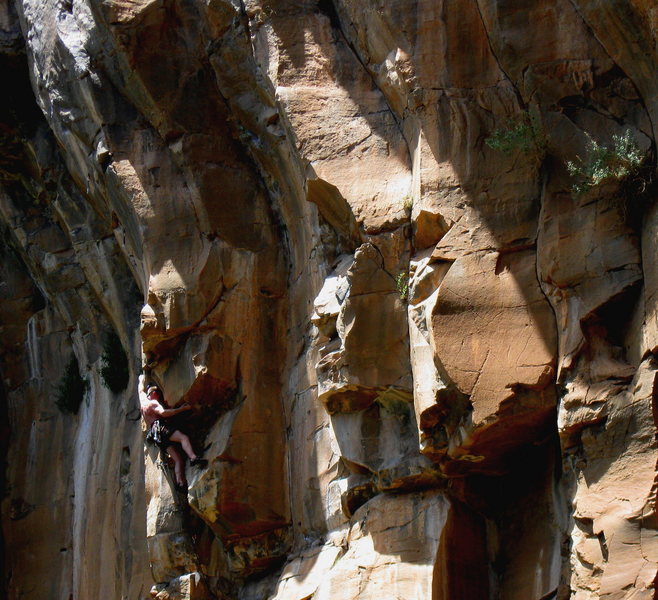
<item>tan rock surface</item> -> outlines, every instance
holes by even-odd
[[[325,574],[313,597],[322,599],[335,598],[360,598],[401,597],[432,598],[431,575],[438,545],[438,534],[441,530],[446,517],[448,502],[442,495],[429,493],[398,497],[394,496],[381,497],[368,503],[355,514],[347,539],[347,548],[344,554],[338,558],[329,572]]]
[[[334,30],[330,17],[317,11],[295,9],[294,3],[283,1],[270,8],[270,18],[263,27],[269,49],[268,70],[278,98],[289,117],[303,159],[309,161],[318,177],[336,187],[351,206],[358,221],[370,232],[393,227],[404,219],[403,199],[410,195],[411,177],[407,148],[398,126],[383,97],[339,33]]]
[[[407,343],[407,324],[402,300],[393,275],[385,270],[383,256],[373,244],[366,244],[357,249],[352,265],[346,275],[346,285],[350,287],[340,305],[336,321],[336,329],[338,346],[334,351],[331,339],[321,351],[324,355],[317,367],[319,382],[319,397],[326,405],[330,413],[358,410],[368,407],[380,395],[390,393],[408,394],[410,383]]]
[[[489,421],[513,395],[515,386],[542,389],[552,380],[552,362],[555,351],[555,338],[551,311],[537,283],[533,253],[526,251],[507,254],[490,253],[483,255],[472,254],[457,260],[450,268],[442,281],[432,318],[437,355],[448,375],[462,393],[469,395],[473,406],[473,420],[476,424]]]
[[[606,419],[599,424],[583,431],[581,435],[581,446],[570,454],[568,464],[574,478],[574,522],[571,532],[574,553],[571,559],[572,573],[571,586],[577,598],[599,597],[604,598],[626,597],[649,598],[653,596],[654,565],[658,551],[654,499],[655,474],[650,461],[655,454],[655,435],[651,404],[655,381],[655,371],[653,365],[643,364],[634,382],[633,393],[628,392],[609,399]],[[619,590],[629,590],[623,596]]]

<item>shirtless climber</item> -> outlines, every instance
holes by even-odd
[[[193,449],[188,436],[176,429],[173,423],[167,423],[167,420],[181,413],[191,410],[192,406],[185,404],[176,408],[163,408],[162,403],[162,394],[158,386],[152,385],[147,388],[146,399],[140,393],[140,403],[141,413],[148,429],[147,440],[167,452],[174,462],[176,484],[179,488],[183,488],[187,485],[184,469],[184,458],[181,454],[179,448],[171,442],[180,444],[188,457],[192,466],[204,467],[208,461],[197,456]]]

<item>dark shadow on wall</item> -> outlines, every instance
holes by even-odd
[[[7,405],[7,396],[2,369],[0,367],[0,499],[4,499],[7,493],[6,484],[7,457],[11,431],[9,425]],[[3,531],[5,527],[0,522],[0,598],[6,598],[8,594],[8,582],[5,574],[6,556],[6,551]]]
[[[433,600],[467,600],[473,598],[521,599],[554,597],[562,574],[561,549],[567,539],[568,505],[560,484],[562,466],[559,441],[555,431],[546,440],[520,448],[508,460],[509,472],[497,477],[478,475],[451,482],[448,494],[451,499],[451,508],[435,564],[434,591]]]
[[[8,456],[10,446],[24,435],[24,431],[12,431],[10,422],[9,395],[14,394],[14,404],[32,375],[27,349],[23,344],[28,335],[28,322],[33,315],[44,308],[45,302],[29,275],[27,268],[17,252],[8,245],[9,235],[4,226],[0,226],[0,310],[0,329],[2,333],[0,340],[0,498],[6,508],[2,515],[3,519],[0,525],[0,598],[8,597],[13,569],[19,565],[11,563],[12,549],[6,546],[6,538],[16,537],[14,529],[21,527],[21,523],[14,523],[26,517],[34,509],[33,498],[24,499],[21,489],[9,489]],[[17,465],[10,465],[15,478],[19,468]]]

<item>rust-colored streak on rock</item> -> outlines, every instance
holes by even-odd
[[[487,545],[487,536],[484,518],[457,500],[452,500],[447,519],[442,532],[433,575],[432,600],[452,600],[458,598],[488,598],[490,593],[490,574],[487,567],[489,559]]]
[[[326,408],[329,414],[339,413],[356,412],[368,408],[375,400],[379,394],[377,390],[370,388],[357,389],[352,390],[348,389],[339,391],[328,395],[325,401]]]

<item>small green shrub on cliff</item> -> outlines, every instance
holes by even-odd
[[[643,157],[640,149],[631,137],[631,133],[627,130],[623,135],[612,135],[613,143],[612,147],[600,145],[590,137],[587,146],[587,154],[584,159],[578,158],[577,162],[568,161],[567,166],[569,174],[579,179],[572,187],[575,194],[579,195],[608,179],[622,180],[637,171],[642,163]]]
[[[516,151],[532,155],[540,161],[546,153],[546,139],[538,115],[528,112],[523,112],[516,117],[508,120],[506,127],[496,130],[493,135],[485,139],[486,145],[509,156]]]
[[[62,413],[69,414],[77,414],[81,403],[82,403],[87,386],[86,381],[80,376],[79,369],[79,364],[74,353],[70,359],[66,367],[58,385],[55,397],[55,403]]]
[[[100,374],[106,387],[116,394],[126,389],[130,378],[128,358],[119,338],[113,330],[105,334],[101,364]]]
[[[407,300],[409,291],[408,286],[408,274],[403,272],[397,275],[395,279],[396,283],[396,288],[402,300],[405,301]]]

